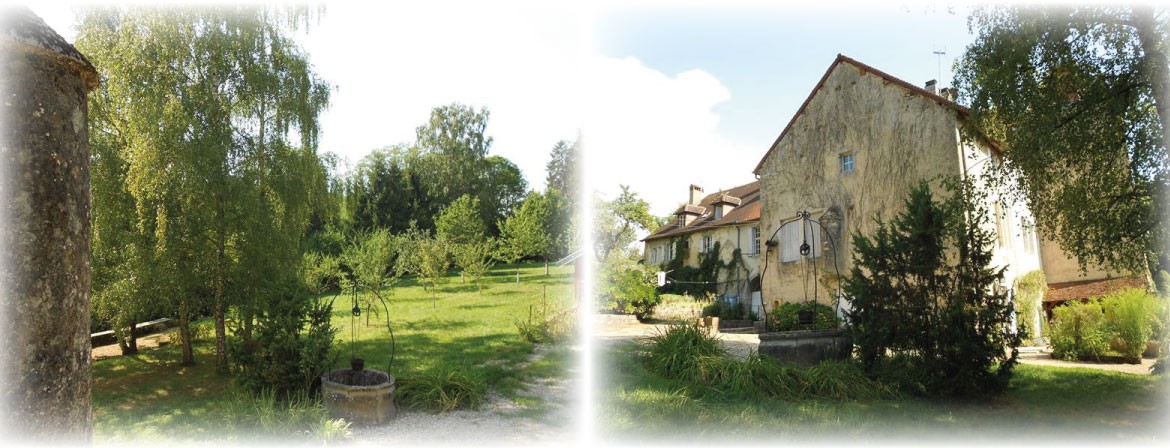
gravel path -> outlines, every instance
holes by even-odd
[[[491,394],[485,404],[478,410],[460,410],[438,415],[411,411],[401,412],[396,420],[380,427],[354,428],[352,444],[361,446],[414,445],[426,446],[468,444],[475,446],[560,445],[572,444],[576,429],[573,424],[577,419],[577,407],[573,404],[577,397],[577,369],[570,367],[566,379],[547,379],[528,384],[528,388],[518,395],[538,399],[531,406],[513,401],[497,394]],[[542,358],[548,350],[539,345],[529,362]],[[574,346],[572,350],[579,353],[581,346]],[[530,400],[518,400],[526,403]]]

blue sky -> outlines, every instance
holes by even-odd
[[[643,163],[657,166],[660,176],[602,168],[593,179],[596,187],[605,191],[614,183],[626,184],[651,202],[653,213],[668,214],[682,201],[689,183],[701,184],[708,193],[752,181],[753,168],[839,53],[917,85],[938,77],[942,86],[951,86],[951,66],[973,39],[967,29],[968,8],[937,5],[880,3],[876,5],[823,3],[815,6],[689,4],[681,7],[655,3],[631,7],[614,6],[598,11],[594,23],[594,51],[605,58],[636,59],[644,68],[676,81],[681,73],[710,76],[705,85],[675,91],[680,95],[707,95],[708,101],[682,102],[694,108],[705,108],[716,122],[706,127],[687,123],[650,125],[661,135],[671,131],[688,135],[673,138],[667,148],[641,148],[657,157]],[[592,156],[607,160],[637,149],[621,149],[611,156],[609,148],[588,147]],[[706,148],[686,142],[705,142]],[[594,135],[587,127],[587,139]],[[941,57],[933,52],[946,50]]]

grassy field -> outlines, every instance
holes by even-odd
[[[1020,365],[1007,394],[989,401],[964,402],[918,399],[859,401],[834,401],[812,400],[785,401],[762,398],[722,396],[652,374],[640,363],[641,348],[635,343],[618,343],[600,348],[599,362],[606,366],[605,374],[599,375],[599,432],[616,441],[653,441],[657,443],[716,440],[790,443],[794,441],[849,443],[876,441],[942,442],[949,443],[1038,442],[1147,441],[1166,438],[1167,434],[1167,378],[1084,369]]]
[[[568,305],[572,300],[572,267],[554,268],[546,278],[543,265],[521,265],[521,281],[517,284],[512,266],[499,267],[486,276],[482,293],[471,283],[463,284],[455,273],[438,286],[436,300],[412,279],[401,280],[393,289],[389,301],[389,312],[396,343],[396,359],[390,373],[398,377],[410,377],[441,366],[467,367],[482,373],[494,391],[513,398],[527,380],[563,376],[573,360],[566,349],[555,349],[540,362],[527,363],[534,346],[520,337],[514,322],[527,317],[530,306],[547,301],[550,307]],[[213,341],[206,338],[195,343],[197,365],[185,367],[178,365],[181,357],[176,343],[129,357],[114,357],[93,363],[93,409],[95,442],[103,443],[145,439],[187,443],[193,439],[237,439],[243,436],[232,431],[239,416],[223,411],[239,401],[228,378],[214,374]],[[365,309],[356,327],[351,326],[350,297],[346,295],[335,298],[333,324],[340,329],[336,339],[339,367],[347,367],[351,352],[365,359],[367,368],[384,370],[390,359],[390,338],[385,326],[385,310],[371,316],[367,327]],[[320,300],[333,300],[333,294],[325,294]],[[535,409],[542,408],[542,403],[528,403]],[[351,343],[351,328],[357,336]]]

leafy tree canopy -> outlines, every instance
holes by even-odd
[[[638,230],[649,231],[654,229],[659,221],[649,212],[649,204],[635,193],[630,191],[628,186],[621,184],[621,193],[614,199],[609,202],[596,196],[595,201],[594,250],[599,260],[606,260],[616,250],[624,249],[634,242]]]
[[[972,15],[969,26],[978,36],[959,62],[955,79],[963,100],[972,108],[971,124],[984,134],[1004,144],[1006,162],[999,178],[1027,200],[1040,228],[1084,264],[1099,263],[1137,272],[1168,269],[1166,217],[1170,182],[1165,131],[1170,109],[1167,86],[1167,11],[1148,6],[1014,6],[981,8]]]
[[[482,242],[486,235],[486,226],[479,213],[479,199],[467,195],[463,195],[443,209],[436,222],[437,236],[448,243],[458,245]]]
[[[504,258],[514,262],[526,257],[539,256],[547,260],[555,250],[556,236],[556,225],[555,221],[558,208],[564,207],[556,191],[543,193],[534,192],[529,195],[514,214],[506,219],[500,226]]]

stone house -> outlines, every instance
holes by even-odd
[[[831,305],[837,271],[846,276],[851,266],[851,233],[870,235],[875,228],[874,216],[889,220],[901,209],[910,187],[925,178],[936,192],[943,176],[977,179],[980,172],[998,161],[999,148],[986,139],[965,139],[960,131],[970,111],[954,102],[955,90],[938,90],[933,80],[921,88],[843,55],[838,56],[755,168],[760,187],[760,226],[765,242],[765,256],[760,256],[763,297],[768,309],[783,303],[816,299]],[[996,191],[986,191],[997,237],[994,264],[1008,266],[1004,287],[1009,289],[1017,276],[1042,268],[1050,283],[1107,280],[1118,275],[1098,268],[1084,274],[1057,245],[1037,236],[1030,211],[1023,204],[1001,205]],[[808,212],[810,220],[803,225],[784,225],[799,220],[800,212]],[[810,242],[811,257],[800,256],[799,245]],[[815,277],[809,275],[812,260],[816,260]]]
[[[699,254],[712,251],[718,246],[718,258],[725,263],[732,261],[738,250],[740,263],[736,263],[733,269],[722,271],[716,288],[717,293],[727,301],[744,305],[748,311],[758,311],[759,305],[758,281],[752,281],[759,273],[759,255],[762,249],[761,231],[759,226],[760,212],[760,182],[747,184],[705,195],[699,185],[690,185],[686,202],[679,207],[672,220],[654,231],[644,239],[643,263],[649,266],[663,266],[676,255],[680,256],[686,266],[697,267],[699,263]],[[686,239],[686,253],[675,254],[676,242]]]

